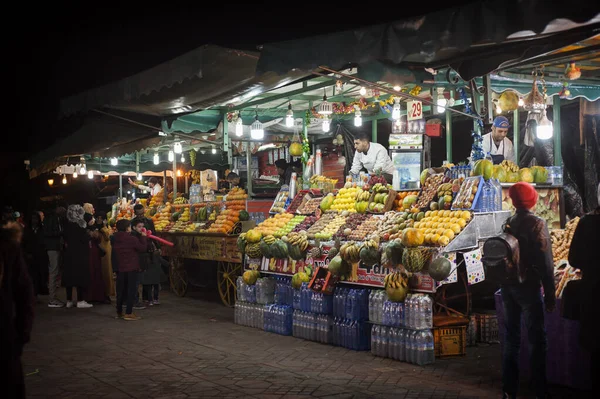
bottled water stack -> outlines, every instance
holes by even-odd
[[[371,334],[371,351],[373,355],[415,364],[420,365],[425,365],[433,363],[435,359],[434,344],[433,335],[431,330],[412,330],[394,327],[374,325]]]
[[[291,279],[284,276],[276,276],[276,286],[274,298],[274,303],[281,305],[288,305],[293,306],[293,301],[294,291],[291,285]]]
[[[333,318],[333,345],[340,346],[349,349],[360,351],[369,350],[371,341],[371,325],[363,321],[339,318]]]
[[[369,319],[369,300],[370,290],[363,289],[336,288],[333,295],[333,316],[342,319],[347,319],[357,321],[364,321]]]
[[[234,320],[235,324],[256,328],[263,329],[264,325],[264,305],[257,304],[245,302],[238,301],[235,303],[234,314]]]
[[[291,306],[287,305],[278,305],[273,304],[264,306],[264,330],[282,335],[292,335],[293,324],[292,322],[293,310]]]
[[[260,278],[256,281],[255,286],[256,298],[256,302],[263,305],[270,304],[275,302],[275,295],[276,283],[275,279],[268,277]]]
[[[332,343],[332,318],[328,315],[305,312],[298,310],[294,310],[293,315],[293,336],[304,339],[318,342],[328,344]]]
[[[383,323],[383,304],[386,299],[386,295],[385,291],[381,290],[371,290],[369,297],[369,320],[374,323]]]

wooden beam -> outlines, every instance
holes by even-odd
[[[228,108],[231,111],[240,110],[245,108],[249,108],[272,101],[279,99],[286,98],[290,98],[296,95],[304,93],[308,91],[314,90],[326,87],[334,84],[334,80],[328,80],[330,81],[319,83],[314,85],[303,87],[303,88],[283,93],[278,93],[272,96],[265,98],[253,101],[248,102],[234,107]]]

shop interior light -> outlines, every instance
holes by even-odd
[[[360,110],[356,105],[355,109],[354,126],[358,127],[362,126],[362,115]]]
[[[141,173],[138,173],[137,178],[138,181],[142,181],[143,179],[143,177]]]
[[[395,103],[392,110],[392,118],[393,120],[397,120],[400,119],[401,114],[400,103],[400,98],[395,98]]]
[[[66,185],[67,184],[67,180],[66,175],[63,175],[62,184]]]
[[[394,90],[399,92],[400,90],[401,92],[401,86],[399,85],[395,85],[393,88]]]
[[[330,129],[330,121],[328,117],[323,118],[322,127],[323,132],[328,132]]]
[[[112,157],[110,161],[112,166],[117,166],[118,164],[118,159],[116,157]]]
[[[182,145],[180,141],[176,141],[174,144],[174,152],[177,154],[181,154],[182,152]]]
[[[238,115],[237,120],[235,126],[235,133],[237,137],[239,137],[243,136],[243,121],[241,116],[241,112],[238,112]]]
[[[91,170],[87,172],[87,174],[89,179],[93,179],[94,176],[93,171],[92,172]]]
[[[498,105],[496,105],[496,112],[497,114],[501,114],[502,112],[502,108]]]
[[[79,170],[79,174],[81,175],[85,175],[86,173],[86,166],[84,162],[85,161],[84,158],[81,158],[81,165]]]
[[[185,161],[185,157],[183,153],[182,152],[181,159],[181,163],[184,163]]]
[[[177,176],[180,177],[182,176],[182,172],[179,168],[177,171]]]
[[[173,162],[174,160],[174,154],[173,150],[169,150],[168,155],[168,160],[169,162]]]
[[[537,125],[536,134],[539,139],[544,140],[550,139],[553,135],[553,125],[551,121],[547,118],[546,114],[546,110],[543,110],[542,118],[540,120]]]
[[[153,158],[153,163],[156,165],[158,165],[160,160],[159,161],[159,156],[158,152],[155,152]]]
[[[521,107],[524,105],[524,101],[523,98],[520,97],[518,101],[518,106]]]
[[[54,179],[48,179],[48,185],[51,186],[54,184]]]
[[[201,149],[200,152],[201,154],[205,154],[207,152],[203,149]]]
[[[318,109],[318,113],[321,115],[330,115],[333,113],[333,109],[332,104],[327,101],[327,98],[326,93],[324,88],[324,94],[322,103],[319,105]]]
[[[256,112],[255,121],[252,123],[251,128],[251,138],[256,140],[260,140],[264,138],[264,132],[263,125],[258,119],[258,115]],[[217,150],[213,148],[213,151]]]
[[[73,173],[73,178],[77,178],[78,176],[77,172],[75,170]]]
[[[165,137],[168,135],[164,132],[162,131],[159,131],[158,134],[158,136]]]
[[[212,150],[212,154],[216,154],[217,153],[217,149],[213,147]]]
[[[286,127],[290,127],[290,128],[294,126],[294,116],[292,108],[291,103],[289,103],[288,108],[288,110],[286,114]]]
[[[366,88],[363,86],[362,86],[359,91],[359,92],[361,96],[365,96],[367,92]]]
[[[444,95],[444,88],[442,87],[438,87],[437,90],[437,98],[436,102],[437,106],[436,109],[436,113],[440,114],[445,112],[445,108],[443,108],[447,105],[447,101]]]

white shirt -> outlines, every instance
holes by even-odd
[[[389,174],[393,174],[395,170],[394,164],[388,154],[388,152],[385,147],[377,143],[370,143],[369,148],[366,154],[355,151],[353,162],[350,172],[352,174],[358,174],[363,166],[370,175],[376,171],[381,170],[385,173]]]
[[[162,187],[161,188],[160,184],[156,183],[153,188],[147,187],[149,186],[140,185],[136,186],[140,189],[147,191],[149,191],[153,197],[154,196],[156,195],[161,191]]]
[[[506,136],[498,147],[492,138],[492,134],[491,132],[482,136],[483,139],[482,146],[484,154],[490,153],[492,155],[503,155],[505,159],[516,163],[513,144]]]

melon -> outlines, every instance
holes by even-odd
[[[533,166],[531,169],[532,172],[534,177],[534,182],[537,183],[546,183],[548,176],[548,172],[546,168],[542,166]]]
[[[416,247],[422,245],[424,242],[424,235],[419,229],[413,228],[408,228],[403,231],[402,238],[402,244],[406,247]]]
[[[330,209],[331,205],[333,204],[334,198],[333,193],[332,195],[331,193],[326,196],[323,199],[320,204],[320,208],[322,211],[326,211]]]
[[[257,243],[261,241],[262,236],[261,232],[255,229],[252,229],[246,233],[246,241],[249,243]]]
[[[483,159],[475,162],[472,173],[473,176],[483,176],[484,180],[489,180],[493,174],[493,163],[489,160]]]
[[[241,210],[239,213],[239,220],[242,221],[248,221],[250,218],[249,213],[245,210]]]
[[[385,248],[384,252],[386,256],[386,260],[392,264],[392,267],[396,267],[397,265],[401,264],[402,260],[402,255],[404,247],[399,239],[396,239],[389,242]]]
[[[407,195],[403,200],[402,204],[404,209],[409,209],[411,208],[413,204],[417,202],[418,196],[416,195]]]
[[[429,274],[434,280],[441,281],[446,279],[450,275],[452,266],[451,262],[447,258],[443,257],[439,257],[432,261],[428,269]]]
[[[370,247],[366,245],[363,245],[359,253],[360,259],[364,265],[368,266],[372,266],[379,263],[381,256],[377,248]]]
[[[534,181],[534,177],[532,171],[528,168],[523,168],[519,170],[518,175],[518,181],[523,182],[533,183]]]
[[[503,112],[515,111],[518,107],[519,97],[517,93],[511,90],[507,90],[501,94],[498,100],[498,104],[500,108],[501,108]]]
[[[511,183],[515,183],[519,181],[519,173],[515,172],[508,172],[507,175],[506,182]]]
[[[494,178],[501,182],[506,182],[507,176],[507,174],[504,168],[500,165],[494,165],[493,168],[493,178]]]
[[[279,259],[286,259],[288,256],[288,248],[286,243],[281,240],[277,240],[270,246],[270,250],[272,257]]]
[[[302,156],[303,152],[303,149],[302,144],[301,144],[297,142],[292,142],[289,148],[289,154],[292,156],[299,157],[297,156]]]

